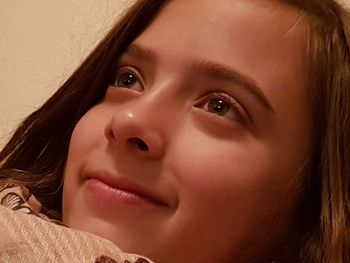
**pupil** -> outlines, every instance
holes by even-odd
[[[125,76],[122,80],[122,84],[126,86],[129,86],[135,83],[135,79],[133,75],[131,74],[129,74]]]
[[[216,99],[209,102],[208,107],[209,111],[220,114],[221,115],[225,114],[228,110],[227,105],[224,101],[219,99]]]

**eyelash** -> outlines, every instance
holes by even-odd
[[[211,90],[202,95],[201,97],[199,105],[201,107],[206,104],[212,99],[217,99],[221,100],[226,103],[230,108],[234,110],[237,115],[237,120],[242,123],[246,123],[247,121],[247,114],[245,109],[231,96],[222,91],[216,90]],[[230,120],[230,119],[215,113],[207,111],[207,112],[216,116],[216,117]]]

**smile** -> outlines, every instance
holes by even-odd
[[[125,205],[139,207],[145,206],[160,207],[166,207],[169,205],[159,195],[132,182],[124,179],[117,179],[117,177],[112,175],[108,173],[97,173],[93,175],[88,177],[86,184],[88,191],[92,194],[94,198],[105,204],[112,205],[112,206],[119,205]]]

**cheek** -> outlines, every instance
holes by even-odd
[[[105,122],[103,118],[99,117],[99,114],[96,114],[95,110],[91,110],[83,116],[79,121],[75,127],[72,134],[70,142],[68,156],[66,165],[65,169],[64,180],[64,189],[63,198],[67,200],[74,196],[78,186],[79,181],[78,177],[80,170],[94,152],[102,147],[104,142],[104,130]],[[69,206],[68,202],[65,203]]]
[[[272,197],[278,194],[285,184],[291,179],[291,175],[285,174],[289,172],[280,169],[277,164],[279,160],[271,161],[272,157],[265,149],[261,148],[257,145],[250,145],[233,142],[224,143],[216,142],[204,143],[203,141],[197,145],[192,142],[191,147],[182,147],[181,154],[176,154],[180,160],[176,161],[178,170],[177,173],[180,184],[186,192],[196,194],[210,193],[217,199],[225,199],[229,196],[235,195],[247,198],[260,194],[266,197]],[[192,188],[194,192],[190,191]]]
[[[264,144],[260,144],[252,139],[245,142],[222,142],[211,139],[200,139],[196,135],[191,141],[191,145],[185,144],[180,144],[181,151],[172,154],[172,162],[177,163],[176,174],[177,183],[181,185],[179,195],[180,205],[179,212],[200,228],[205,226],[214,237],[220,232],[224,236],[230,235],[245,239],[247,233],[261,233],[271,226],[267,224],[281,220],[281,225],[288,222],[288,214],[296,198],[297,188],[297,183],[292,179],[295,174],[291,168],[279,163],[278,158],[273,155]]]
[[[75,163],[83,160],[84,156],[90,155],[93,151],[103,147],[104,143],[105,143],[104,130],[107,122],[106,118],[107,114],[104,114],[97,106],[85,114],[79,121],[75,127],[73,131],[69,147],[68,164],[77,164]]]

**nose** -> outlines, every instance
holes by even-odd
[[[106,126],[105,131],[105,136],[110,144],[112,145],[120,151],[127,151],[139,157],[154,159],[158,159],[163,156],[165,149],[165,140],[160,127],[157,127],[151,120],[155,116],[148,118],[146,112],[141,108],[136,109],[128,109],[115,112]]]

